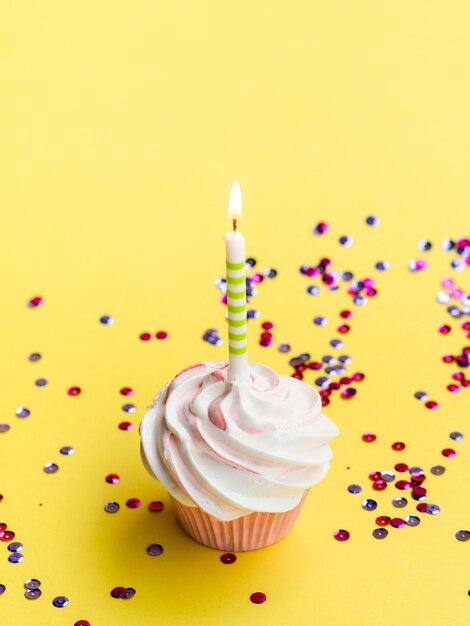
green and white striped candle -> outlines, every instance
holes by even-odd
[[[241,215],[241,193],[238,181],[234,181],[231,189],[229,203],[229,213],[233,226],[233,231],[228,233],[224,237],[226,244],[226,265],[229,350],[229,380],[250,381],[247,345],[247,321],[246,298],[245,265],[245,237],[237,230],[237,222]]]

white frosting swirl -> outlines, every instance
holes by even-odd
[[[250,364],[251,383],[227,380],[228,362],[201,362],[184,370],[159,392],[143,418],[140,429],[142,457],[148,470],[160,480],[173,497],[185,505],[198,506],[218,519],[228,521],[252,512],[283,512],[293,509],[300,501],[306,489],[321,480],[327,472],[332,454],[328,441],[339,433],[335,424],[323,414],[320,396],[312,387],[294,378],[280,375],[262,364]]]

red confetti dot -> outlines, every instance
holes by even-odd
[[[163,510],[164,508],[164,503],[160,501],[153,501],[149,503],[148,508],[150,511],[155,512],[159,512]]]
[[[15,533],[12,531],[7,530],[4,530],[0,531],[0,541],[7,542],[8,542],[12,541],[15,537]]]
[[[132,388],[128,387],[124,387],[120,389],[120,394],[124,396],[129,396],[133,395],[134,392]]]
[[[163,340],[167,338],[168,337],[168,333],[165,331],[162,330],[155,333],[157,334],[155,335],[158,340]]]
[[[126,501],[126,506],[129,508],[133,509],[138,508],[141,506],[141,502],[140,499],[136,498],[131,498]]]
[[[265,602],[267,598],[265,594],[261,592],[255,592],[250,595],[250,599],[252,603],[259,604],[261,604]]]
[[[126,594],[126,588],[122,587],[123,586],[120,586],[113,588],[110,593],[110,595],[114,598],[125,598]]]
[[[441,325],[438,327],[438,331],[442,334],[447,334],[451,332],[451,327],[447,325],[443,324],[445,325]]]
[[[372,485],[373,489],[379,491],[384,490],[387,488],[387,484],[384,480],[380,479],[376,480],[372,483]]]
[[[7,529],[7,525],[4,523],[0,523],[0,532],[1,532]]]
[[[261,325],[264,330],[271,330],[274,326],[275,325],[271,322],[267,321],[265,322],[263,322],[262,325]]]
[[[450,448],[447,448],[442,450],[442,455],[449,458],[456,456],[456,451]]]
[[[393,450],[399,451],[404,450],[406,446],[405,443],[401,442],[394,442],[391,447],[392,447]]]
[[[350,534],[349,531],[343,529],[339,529],[334,532],[334,538],[338,541],[342,541],[340,542],[346,541],[350,538]]]
[[[144,332],[140,334],[139,337],[142,341],[149,341],[151,338],[152,337],[150,333],[146,332]]]
[[[405,526],[405,522],[403,519],[399,518],[393,518],[390,523],[392,527],[397,528],[402,528]]]
[[[322,406],[326,406],[330,404],[330,402],[329,398],[325,397],[322,397]]]
[[[307,367],[310,369],[317,370],[321,369],[322,368],[322,364],[321,362],[317,362],[313,361],[309,363]]]
[[[35,296],[29,300],[28,305],[31,307],[36,307],[41,305],[44,304],[44,298],[40,296]]]
[[[91,626],[91,623],[87,620],[79,620],[74,623],[74,626]]]
[[[105,477],[105,481],[109,484],[116,484],[120,481],[120,477],[116,474],[112,473],[110,474],[109,474]]]
[[[427,507],[426,503],[422,502],[424,503],[419,503],[416,507],[416,509],[420,512],[427,512]]]
[[[402,490],[408,489],[411,485],[411,482],[406,480],[400,480],[395,483],[396,488]]]
[[[366,442],[374,442],[377,438],[378,437],[374,434],[369,432],[362,434],[362,440]]]
[[[132,423],[127,421],[124,421],[119,424],[119,429],[126,431],[129,431],[133,429],[133,425]]]
[[[352,375],[352,379],[355,381],[360,381],[364,380],[365,376],[364,374],[360,372],[357,372]]]
[[[399,472],[404,472],[408,471],[409,467],[407,464],[403,463],[397,463],[395,466],[395,470]]]
[[[340,312],[340,316],[345,319],[351,318],[352,316],[352,312],[349,310],[343,310]]]
[[[453,393],[458,392],[460,391],[460,387],[458,385],[454,384],[450,384],[448,385],[447,386],[447,390]]]
[[[356,389],[352,387],[348,387],[341,392],[341,396],[345,399],[350,399],[354,397],[356,395],[357,391]]]
[[[345,334],[349,332],[350,330],[350,326],[346,324],[340,324],[337,328],[338,332],[342,334]]]
[[[373,471],[369,473],[369,479],[373,481],[379,480],[381,477],[381,472],[377,471]]]
[[[80,395],[81,391],[81,388],[76,386],[71,386],[67,391],[68,395],[72,396],[76,396]]]
[[[391,519],[389,516],[385,516],[381,515],[383,516],[378,516],[375,521],[376,521],[376,524],[380,526],[385,526],[391,523]]]
[[[425,403],[426,408],[431,409],[429,410],[434,410],[438,408],[438,402],[430,400],[426,402]]]
[[[413,495],[419,498],[426,496],[427,490],[423,487],[419,486],[415,486],[414,488],[413,486],[412,493]]]
[[[343,385],[349,385],[352,381],[353,380],[349,377],[344,377],[340,378],[340,383]]]
[[[225,564],[230,564],[236,561],[237,558],[235,554],[231,553],[225,553],[220,556],[220,558],[221,562]]]
[[[454,361],[454,356],[448,353],[447,353],[442,356],[442,361],[446,363],[450,363]]]

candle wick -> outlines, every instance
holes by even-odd
[[[237,231],[237,219],[235,218],[232,219],[233,226],[233,230],[234,232]]]

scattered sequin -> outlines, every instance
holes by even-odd
[[[30,410],[24,407],[21,407],[21,406],[17,408],[15,412],[18,417],[25,418],[29,416],[30,414]]]
[[[28,359],[32,362],[36,362],[40,360],[41,358],[41,354],[39,353],[30,353],[28,357]]]
[[[87,620],[79,620],[74,623],[74,626],[91,626],[91,623]]]
[[[163,510],[164,508],[164,503],[160,501],[153,501],[149,503],[148,508],[150,511],[155,512],[159,512]]]
[[[34,308],[40,306],[45,302],[43,297],[39,296],[34,296],[36,297],[32,297],[28,302],[28,306]]]
[[[349,531],[343,529],[339,529],[334,532],[334,537],[337,541],[341,541],[342,542],[347,540],[351,537]]]
[[[14,532],[10,530],[3,529],[5,530],[0,530],[0,541],[4,542],[8,542],[12,541],[15,537],[15,532]]]
[[[2,433],[6,432],[10,430],[10,426],[6,423],[0,423],[0,433]]]
[[[133,425],[132,423],[127,421],[120,422],[118,426],[120,430],[129,431],[133,429]]]
[[[388,530],[385,528],[377,528],[373,530],[372,534],[374,538],[379,539],[383,539],[387,537],[388,535]]]
[[[118,587],[115,587],[111,590],[110,595],[114,598],[124,598],[126,594],[126,588],[121,586],[116,586]]]
[[[236,555],[232,553],[225,553],[220,556],[221,563],[228,564],[234,563],[237,559]]]
[[[24,556],[19,552],[15,552],[11,554],[10,554],[8,558],[9,562],[12,563],[19,563],[23,561],[24,560]]]
[[[109,513],[115,513],[119,511],[120,507],[120,506],[117,502],[109,501],[111,502],[107,502],[104,507],[105,511]]]
[[[163,552],[163,547],[159,544],[152,544],[147,547],[147,553],[151,556],[158,556],[162,554]]]
[[[119,475],[112,473],[107,475],[106,474],[105,481],[109,484],[115,484],[119,483],[120,479]]]
[[[47,385],[48,383],[47,379],[43,378],[39,378],[35,380],[35,385],[39,387],[43,387]]]
[[[405,523],[410,526],[418,526],[420,523],[420,518],[417,516],[411,515],[409,515],[405,517]]]
[[[403,463],[397,463],[395,466],[395,470],[399,472],[404,472],[408,471],[409,468],[407,464]]]
[[[38,588],[29,588],[25,590],[24,595],[27,599],[35,599],[39,598],[42,594],[42,591]]]
[[[377,226],[379,223],[379,219],[377,216],[373,215],[370,215],[366,217],[365,221],[367,225],[372,226]]]
[[[144,332],[140,334],[139,337],[141,340],[146,342],[150,340],[152,337],[152,335],[151,334],[147,332]]]
[[[374,442],[377,438],[375,434],[367,432],[362,435],[362,440],[366,442]]]
[[[314,318],[313,321],[315,325],[324,326],[327,324],[327,320],[325,317],[321,316],[318,316]]]
[[[130,587],[127,588],[124,596],[123,599],[130,599],[134,597],[136,593],[136,591],[134,588]]]
[[[353,484],[349,485],[347,489],[348,489],[349,493],[354,494],[356,494],[361,493],[362,489],[362,488],[360,485],[356,484]]]
[[[463,439],[463,434],[460,432],[455,431],[450,433],[450,438],[455,441],[459,441]]]
[[[52,604],[57,608],[61,608],[66,607],[69,603],[69,601],[67,597],[63,596],[57,596],[52,600]]]
[[[19,542],[11,542],[7,547],[10,552],[21,552],[23,549],[23,544]]]
[[[428,251],[432,248],[432,244],[429,240],[423,239],[418,244],[418,249],[423,252],[424,251]]]
[[[395,479],[395,475],[392,471],[388,470],[385,470],[381,472],[381,478],[386,482],[391,482]]]
[[[401,442],[394,442],[391,447],[392,447],[393,450],[398,451],[404,450],[406,446],[405,443]]]
[[[43,469],[45,473],[52,474],[57,472],[59,468],[60,467],[56,464],[52,462],[48,462],[44,464]]]
[[[455,538],[456,536],[457,540],[464,542],[469,540],[470,538],[470,531],[466,530],[460,530],[455,533]]]
[[[353,237],[349,235],[344,235],[339,238],[339,242],[342,246],[346,247],[350,247],[352,245],[353,241]]]
[[[390,523],[391,526],[395,528],[402,528],[405,526],[405,522],[403,519],[399,518],[393,518]]]
[[[420,400],[424,401],[428,399],[428,394],[425,392],[421,391],[417,391],[414,395],[418,400]]]
[[[114,318],[111,316],[107,315],[103,315],[102,317],[101,315],[99,322],[105,325],[110,325],[114,324]]]
[[[137,498],[131,498],[126,501],[126,505],[127,507],[132,509],[139,508],[141,505],[141,500]]]
[[[375,521],[378,526],[385,526],[390,524],[391,520],[392,519],[388,516],[387,516],[381,515],[383,516],[378,516]]]
[[[430,514],[435,515],[440,513],[440,508],[437,504],[429,503],[430,504],[426,504],[426,512]]]
[[[25,588],[29,589],[33,589],[38,588],[41,586],[41,581],[37,579],[33,578],[29,578],[31,579],[27,579],[24,584]]]
[[[407,504],[408,502],[406,498],[402,497],[394,497],[392,501],[393,506],[394,506],[397,508],[404,508]]]
[[[327,223],[325,222],[318,222],[312,229],[313,233],[317,235],[321,235],[327,232],[329,227]]]
[[[122,410],[127,413],[134,413],[136,410],[136,405],[135,405],[131,403],[127,403],[122,406]]]
[[[374,511],[377,507],[377,503],[375,500],[371,499],[366,499],[362,501],[362,508],[367,511]]]
[[[6,586],[4,584],[0,584],[0,595],[2,595],[6,590]]]
[[[452,457],[456,456],[456,451],[450,448],[447,448],[442,450],[442,455],[448,458],[452,458]]]
[[[163,340],[167,338],[168,336],[168,332],[163,330],[159,330],[161,331],[157,331],[155,337],[159,340]]]
[[[70,456],[74,454],[75,453],[75,449],[73,447],[69,446],[64,446],[60,448],[59,452],[63,455]]]
[[[76,396],[80,395],[81,392],[81,388],[77,386],[71,386],[67,391],[68,395],[72,396]]]
[[[433,410],[437,409],[439,405],[438,404],[436,401],[428,400],[425,404],[426,408]]]
[[[267,598],[266,594],[265,594],[261,592],[255,592],[250,595],[250,601],[253,603],[257,604],[261,604],[265,602]]]
[[[433,473],[435,475],[441,475],[445,473],[445,467],[444,467],[440,465],[435,465],[431,467],[431,473]]]
[[[278,351],[282,353],[286,353],[290,351],[291,350],[291,346],[289,344],[285,343],[282,343],[278,345]]]

